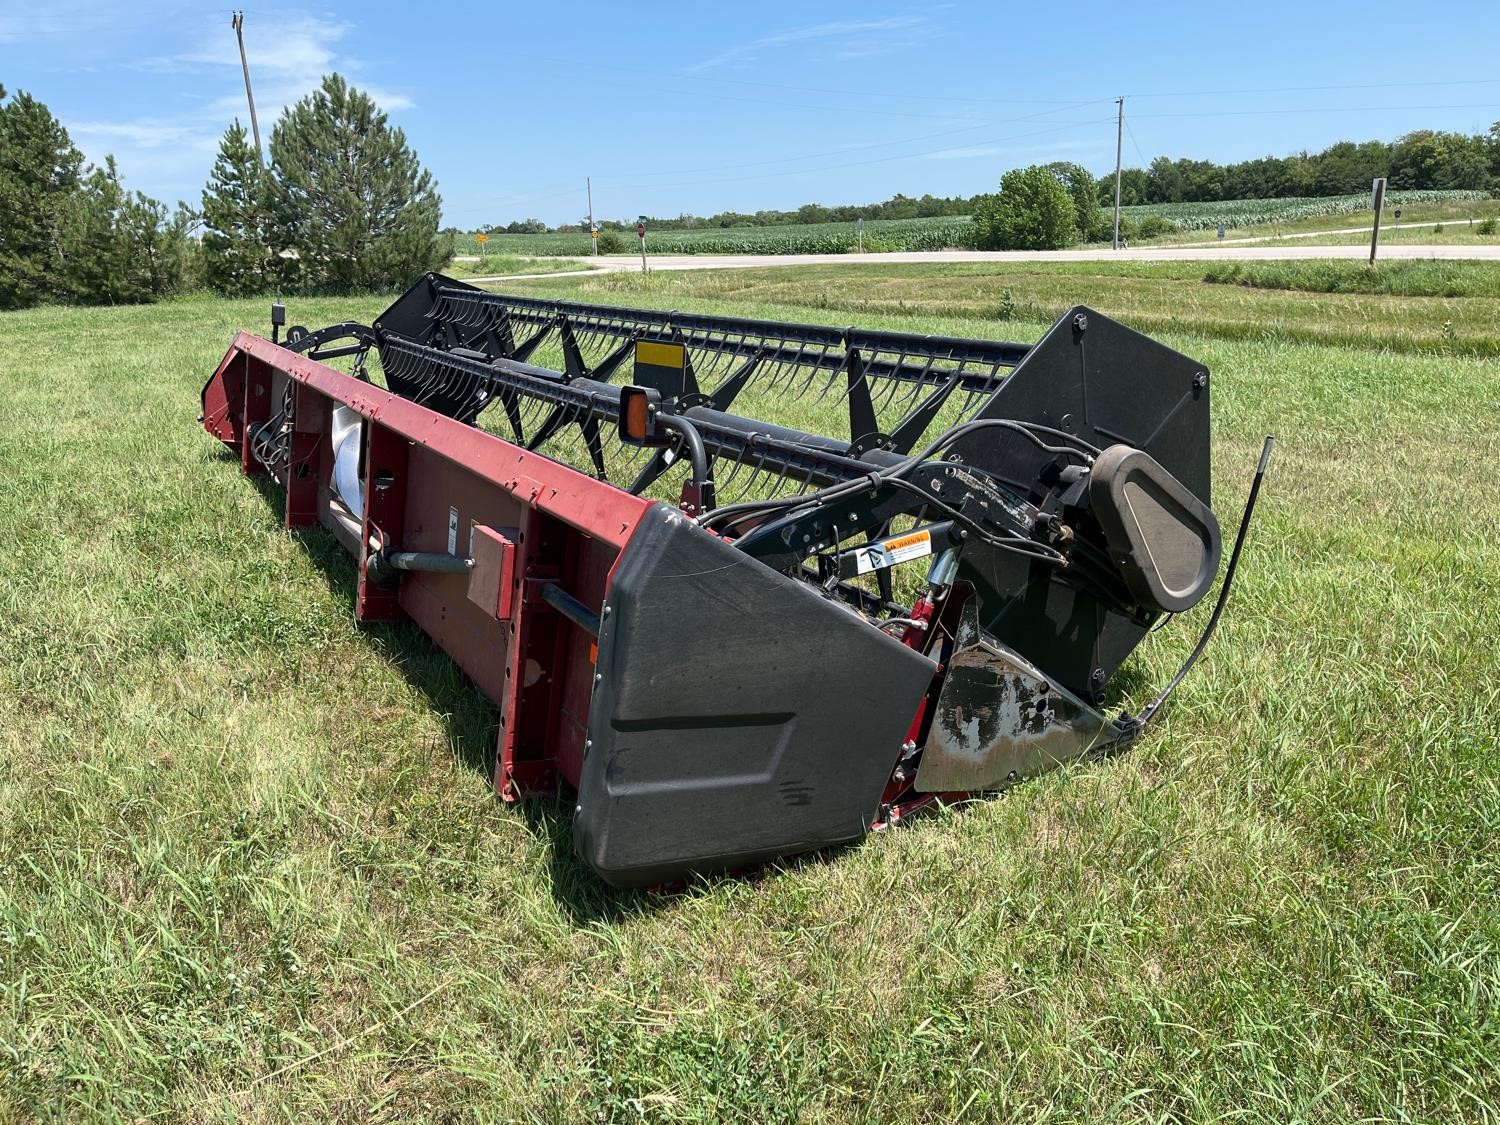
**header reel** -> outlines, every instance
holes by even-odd
[[[510,628],[465,639],[461,665],[486,663],[552,683],[545,700],[521,711],[513,687],[493,694],[503,713],[496,785],[511,797],[564,780],[579,792],[575,837],[582,855],[613,883],[661,883],[854,838],[943,797],[991,789],[1136,736],[1145,717],[1106,719],[1100,710],[1114,672],[1161,616],[1188,610],[1208,593],[1221,560],[1221,531],[1209,504],[1209,376],[1201,365],[1082,306],[1067,312],[1035,346],[507,297],[428,274],[368,327],[343,325],[254,349],[274,388],[318,382],[329,399],[315,429],[317,518],[344,536],[366,573],[394,586],[395,603],[452,652],[453,575],[478,571],[480,550],[464,543],[458,492],[485,490],[512,530],[471,520],[472,528],[500,533],[515,553]],[[296,479],[301,405],[235,429],[223,370],[205,391],[205,425],[278,479]],[[394,438],[409,449],[402,519],[372,517],[370,498],[383,484],[373,456],[391,397],[416,409]],[[484,438],[457,468],[475,483],[447,487],[448,470],[414,479],[426,428],[446,434]],[[392,568],[390,556],[424,554],[391,528],[438,523],[447,509],[447,571]],[[507,448],[527,466],[539,455],[567,469],[550,493],[508,466]],[[623,516],[604,547],[591,520],[609,510]],[[354,355],[355,379],[310,361]],[[520,640],[527,605],[540,603],[539,634]],[[551,545],[527,538],[554,522],[567,529]],[[526,599],[540,563],[551,591]],[[391,396],[365,380],[373,358]],[[594,625],[587,647],[565,639]]]

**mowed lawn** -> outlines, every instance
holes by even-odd
[[[275,506],[195,424],[198,392],[237,328],[265,329],[268,302],[189,300],[146,308],[30,311],[0,320],[0,1120],[868,1121],[1493,1120],[1500,1114],[1500,472],[1500,376],[1485,347],[1443,356],[1441,333],[1401,351],[1362,345],[1330,295],[1281,294],[1283,329],[1248,339],[1239,305],[1216,321],[1212,303],[1261,301],[1260,291],[1220,285],[1183,310],[1186,285],[1079,276],[1075,292],[1104,311],[1162,322],[1167,340],[1214,371],[1216,507],[1232,529],[1265,432],[1280,442],[1225,626],[1147,738],[1119,758],[1077,766],[824,856],[667,895],[609,892],[571,855],[566,802],[503,807],[488,787],[496,720],[482,699],[412,627],[355,627],[352,568],[328,535],[284,533]],[[925,271],[889,268],[875,291],[869,271],[660,276],[635,292],[617,278],[527,282],[528,293],[1033,340],[1069,282],[998,271],[965,282],[985,294],[968,319]],[[1205,618],[1203,607],[1152,637],[1134,662],[1138,708],[1186,654]],[[385,300],[292,300],[294,323],[371,320]],[[1375,346],[1390,343],[1412,299],[1359,294]],[[1019,311],[1002,323],[989,295],[1008,289]]]

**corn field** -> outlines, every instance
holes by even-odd
[[[648,252],[668,254],[833,254],[857,251],[860,237],[853,222],[730,228],[648,231]],[[967,216],[866,221],[864,233],[865,250],[879,252],[965,248],[972,245],[972,223]],[[563,255],[588,255],[591,246],[587,232],[539,234],[492,234],[486,247],[487,253],[532,256]],[[475,254],[480,251],[472,235],[455,236],[455,254]],[[638,252],[638,242],[633,231],[620,232],[629,252]]]
[[[858,250],[859,236],[853,222],[752,227],[648,231],[648,252],[660,254],[840,254]],[[1135,205],[1122,208],[1122,216],[1138,220],[1155,216],[1179,230],[1211,230],[1221,223],[1230,229],[1323,217],[1352,216],[1369,210],[1369,195],[1358,195]],[[863,247],[870,252],[916,251],[974,247],[974,230],[970,216],[866,221]],[[589,255],[591,243],[587,232],[549,232],[538,234],[491,234],[485,249],[488,254],[530,257]],[[1485,199],[1486,191],[1411,190],[1387,192],[1386,206]],[[453,253],[471,255],[480,253],[473,234],[454,235]],[[638,252],[634,231],[622,231],[627,253]]]
[[[1180,230],[1213,230],[1221,223],[1228,229],[1324,217],[1346,216],[1371,209],[1369,193],[1353,195],[1272,199],[1249,199],[1215,202],[1147,204],[1122,208],[1122,215],[1138,220],[1152,216],[1164,219]],[[1488,199],[1488,192],[1471,190],[1407,190],[1386,192],[1386,208],[1412,204]]]

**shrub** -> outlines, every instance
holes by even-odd
[[[1072,199],[1053,171],[1043,165],[1009,171],[1002,177],[999,194],[983,198],[975,209],[976,242],[981,249],[1023,250],[1057,249],[1073,245],[1077,239],[1077,211]]]
[[[626,248],[625,241],[620,232],[606,227],[599,232],[598,241],[598,250],[600,254],[616,254],[623,253]]]
[[[1477,227],[1477,232],[1483,236],[1493,236],[1500,232],[1500,226],[1495,217],[1491,216],[1486,218],[1479,223]]]

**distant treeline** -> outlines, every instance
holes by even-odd
[[[704,217],[684,213],[674,218],[641,215],[638,219],[597,219],[596,224],[603,230],[632,231],[639,220],[651,230],[721,229],[855,221],[859,219],[905,219],[969,215],[980,196],[935,197],[929,194],[914,198],[899,194],[886,201],[862,205],[837,205],[805,204],[795,210],[763,210],[752,213],[726,211]],[[588,218],[584,217],[575,222],[552,227],[535,218],[482,228],[490,233],[530,234],[547,232],[572,233],[588,231]]]
[[[1373,179],[1384,176],[1393,190],[1485,190],[1500,193],[1500,121],[1482,135],[1418,130],[1393,141],[1338,142],[1319,152],[1265,157],[1228,164],[1182,158],[1156,157],[1147,168],[1125,168],[1121,175],[1121,202],[1125,205],[1348,195],[1369,190]],[[878,204],[827,206],[810,202],[794,210],[726,211],[705,217],[683,214],[673,218],[641,216],[648,228],[656,230],[754,227],[853,221],[857,219],[898,219],[969,215],[986,195],[941,197],[926,194],[918,198],[898,194]],[[587,218],[553,228],[535,218],[482,228],[491,233],[579,232],[588,230]],[[1100,206],[1111,207],[1114,199],[1113,171],[1096,179]],[[597,220],[602,230],[631,230],[637,219]]]
[[[1125,168],[1120,179],[1122,204],[1196,202],[1297,197],[1325,197],[1368,191],[1374,178],[1386,177],[1393,190],[1500,190],[1500,125],[1499,121],[1485,133],[1474,135],[1420,129],[1394,141],[1338,142],[1317,153],[1303,152],[1284,157],[1269,156],[1225,165],[1207,161],[1158,157],[1145,169]],[[1101,205],[1113,205],[1114,177],[1112,173],[1098,178]]]

